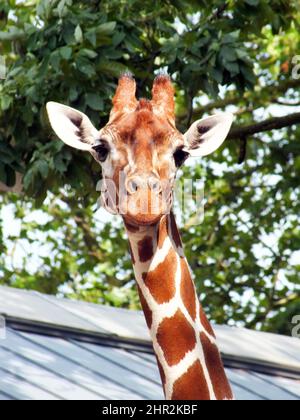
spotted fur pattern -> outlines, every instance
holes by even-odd
[[[213,330],[200,305],[186,259],[184,255],[179,234],[173,214],[162,218],[158,225],[145,228],[135,228],[127,227],[135,272],[142,304],[147,324],[149,328],[160,371],[166,399],[173,400],[224,400],[233,398],[230,386],[226,377]]]

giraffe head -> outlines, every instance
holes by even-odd
[[[130,74],[125,74],[120,79],[113,101],[113,105],[107,125],[98,131],[86,115],[72,108],[53,102],[46,104],[51,125],[60,139],[70,146],[91,153],[101,166],[103,175],[102,192],[102,205],[111,212],[122,215],[127,223],[135,226],[156,224],[164,214],[168,214],[172,206],[174,184],[177,171],[189,157],[198,157],[205,156],[215,151],[224,141],[230,129],[233,119],[231,114],[221,114],[196,121],[183,136],[175,127],[175,114],[174,88],[169,77],[165,75],[158,76],[154,81],[151,100],[136,99],[136,82]]]

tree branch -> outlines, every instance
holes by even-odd
[[[300,106],[300,102],[299,101],[295,103],[296,102],[292,103],[286,102],[279,100],[275,100],[274,102],[282,106],[288,106],[295,107]]]
[[[283,117],[273,118],[251,125],[242,127],[233,127],[228,136],[228,139],[237,139],[246,138],[253,135],[264,132],[271,131],[276,129],[280,129],[298,124],[300,124],[300,113],[295,113]]]
[[[0,41],[11,41],[11,42],[15,41],[20,40],[26,37],[26,32],[25,32],[21,30],[16,30],[13,32],[8,32],[0,31]]]
[[[239,156],[238,163],[241,164],[246,160],[247,150],[247,137],[241,137],[240,142],[240,152]]]
[[[290,80],[286,80],[281,83],[277,85],[269,85],[259,90],[253,92],[249,92],[245,93],[244,97],[238,96],[233,92],[229,92],[226,98],[217,100],[213,102],[207,104],[196,108],[193,113],[195,119],[201,118],[205,112],[207,113],[216,109],[223,109],[230,105],[238,105],[239,103],[244,101],[248,105],[254,103],[257,107],[261,102],[261,98],[268,97],[268,104],[277,103],[280,95],[284,94],[290,89],[295,89],[300,87],[300,79],[292,79]],[[186,119],[186,113],[177,115],[178,121],[181,122]]]
[[[224,2],[224,4],[218,7],[216,11],[213,14],[209,20],[211,22],[222,17],[224,12],[225,12],[228,7],[228,3],[226,2]]]

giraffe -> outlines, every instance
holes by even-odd
[[[53,102],[46,104],[50,123],[59,138],[71,147],[90,152],[103,169],[102,204],[111,213],[120,214],[123,218],[129,241],[129,246],[141,303],[154,348],[166,400],[232,400],[233,396],[223,365],[213,329],[200,304],[172,209],[173,205],[173,189],[178,170],[189,157],[202,157],[214,152],[225,140],[232,124],[233,116],[227,112],[195,121],[184,135],[177,130],[175,120],[174,87],[169,76],[161,74],[154,79],[151,100],[136,99],[136,82],[131,74],[126,73],[120,77],[108,123],[101,130],[97,130],[86,115],[70,107]]]

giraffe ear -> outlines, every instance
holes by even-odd
[[[233,120],[233,115],[229,113],[222,113],[194,122],[184,136],[185,144],[185,151],[189,153],[193,157],[200,157],[209,155],[219,148],[225,140],[230,130]]]
[[[72,147],[81,150],[90,151],[93,145],[95,145],[97,139],[99,139],[99,133],[86,115],[72,108],[55,102],[49,102],[46,107],[50,123],[53,129],[57,135],[63,142]]]

